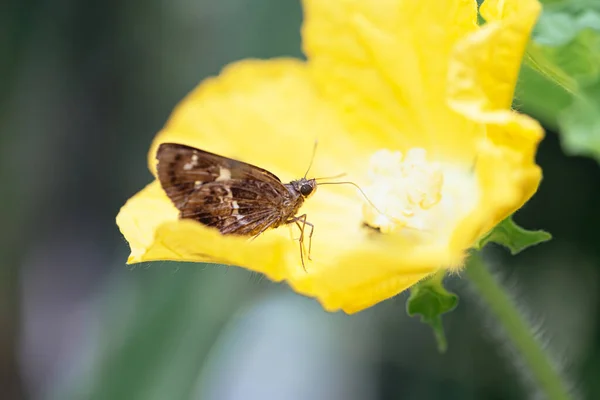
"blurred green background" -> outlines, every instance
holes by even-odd
[[[283,284],[274,284],[241,269],[187,264],[156,263],[125,267],[128,249],[113,220],[121,205],[152,178],[145,165],[150,141],[166,120],[174,105],[204,77],[216,74],[226,63],[247,57],[300,56],[301,7],[298,0],[146,0],[142,1],[10,0],[0,7],[0,261],[0,398],[5,399],[224,399],[522,399],[535,397],[535,390],[522,376],[520,363],[492,317],[465,279],[450,277],[447,286],[462,297],[458,309],[444,317],[449,346],[447,354],[439,354],[430,328],[405,314],[406,293],[353,316],[325,313],[315,301],[296,295]],[[600,1],[550,1],[534,37],[532,56],[564,86],[557,85],[530,67],[522,72],[514,106],[540,119],[549,130],[537,156],[545,177],[537,195],[514,217],[522,226],[550,231],[555,239],[512,258],[501,248],[487,249],[487,259],[522,308],[580,398],[600,399],[600,242],[600,168],[593,156],[600,156]]]

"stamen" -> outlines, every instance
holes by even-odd
[[[429,229],[428,211],[440,203],[444,181],[444,176],[439,164],[427,161],[425,149],[414,148],[407,151],[405,157],[398,151],[380,150],[371,157],[369,173],[370,184],[365,189],[369,197],[381,212],[377,212],[374,208],[367,203],[363,203],[363,218],[366,224],[385,233],[395,232],[403,229],[420,230],[425,231]]]

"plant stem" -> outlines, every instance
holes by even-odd
[[[570,400],[571,396],[565,385],[564,381],[550,361],[542,346],[535,337],[530,326],[519,312],[515,304],[486,267],[484,262],[478,253],[473,253],[469,259],[467,270],[467,274],[473,284],[495,314],[507,335],[521,355],[527,367],[547,399],[558,400]]]

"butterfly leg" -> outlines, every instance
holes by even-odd
[[[301,231],[301,234],[299,239],[300,253],[302,266],[305,272],[306,272],[306,269],[304,259],[304,252],[305,252],[303,240],[303,229],[298,220],[296,220],[294,221]]]
[[[312,261],[311,256],[312,242],[312,238],[314,231],[314,225],[306,220],[307,216],[306,213],[299,218],[302,218],[303,223],[302,230],[302,237],[304,234],[304,229],[307,224],[310,228],[309,238],[309,242],[307,258]]]
[[[303,268],[306,272],[306,269],[304,260],[304,256],[303,235],[303,228],[301,224],[299,223],[299,219],[295,217],[286,221],[286,225],[287,224],[295,223],[298,227],[301,232],[300,236],[298,239],[300,248],[300,252],[301,262]]]
[[[308,215],[304,214],[293,218],[287,221],[289,223],[294,222],[298,227],[301,233],[299,240],[301,248],[301,257],[306,251],[304,244],[304,233],[307,224],[310,228],[309,239],[309,246],[307,254],[307,258],[312,261],[311,257],[312,239],[313,234],[314,230],[314,225],[306,220],[307,216]]]

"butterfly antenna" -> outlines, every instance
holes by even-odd
[[[305,173],[303,178],[306,178],[313,164],[313,163],[315,156],[318,143],[318,140],[315,140],[312,154],[308,168]]]
[[[347,175],[348,174],[344,172],[334,176],[324,177],[315,178],[315,180],[330,179],[336,179]]]
[[[395,219],[391,217],[382,212],[369,198],[359,185],[353,182],[349,181],[343,181],[339,182],[327,182],[319,183],[319,185],[327,185],[344,184],[348,184],[353,186],[359,190],[359,191],[367,202],[380,214],[385,216],[388,218],[393,219]]]
[[[344,184],[348,184],[353,186],[358,189],[361,194],[364,198],[379,214],[384,216],[389,219],[396,222],[403,223],[396,218],[395,218],[381,211],[369,198],[360,186],[353,182],[349,181],[343,181],[341,182],[329,182],[319,183],[319,185],[327,185]],[[422,232],[424,230],[405,225],[404,228],[418,231]]]

